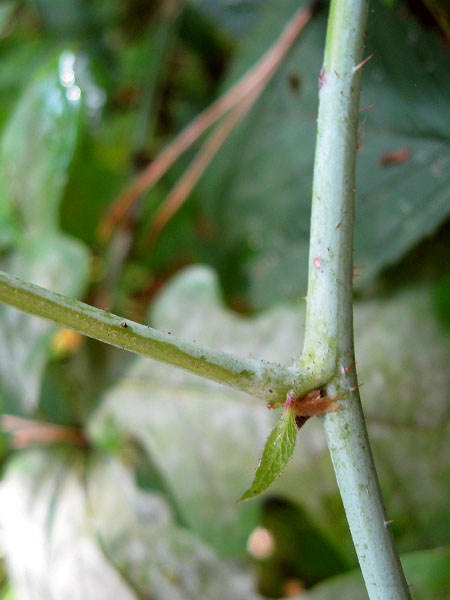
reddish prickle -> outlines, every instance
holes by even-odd
[[[343,368],[342,372],[343,372],[344,376],[345,375],[356,366],[356,362],[353,363],[347,367]]]
[[[373,57],[373,54],[370,54],[370,55],[353,68],[353,72],[355,72],[361,68],[365,64]]]
[[[351,391],[355,391],[364,385],[363,383],[360,384],[355,386],[351,388]]]

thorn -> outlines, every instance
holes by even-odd
[[[321,259],[319,257],[315,257],[317,258],[314,258],[314,263],[313,263],[315,268],[319,270],[321,270],[320,269],[322,265]]]
[[[345,375],[356,366],[356,361],[349,366],[344,368],[343,366],[342,370],[342,373]]]
[[[268,402],[266,405],[267,408],[270,409],[275,409],[277,407],[276,404],[277,403],[272,402]]]
[[[353,68],[353,73],[354,73],[364,66],[373,56],[373,54],[371,54],[357,65]]]
[[[305,301],[307,300],[307,296],[302,296],[304,297],[297,297],[297,300],[305,300]]]
[[[393,523],[394,521],[395,520],[392,519],[384,521],[384,526],[387,527]]]
[[[353,190],[353,193],[355,193],[357,192],[357,188],[353,188],[352,192]]]
[[[120,323],[120,326],[123,328],[127,328],[128,326],[126,322],[124,321]]]
[[[352,392],[355,391],[364,385],[363,383],[360,384],[355,386],[350,388],[350,389]]]
[[[373,104],[371,104],[367,106],[359,109],[359,112],[362,112],[370,109],[374,107],[375,105]]]
[[[341,225],[342,222],[340,221],[336,224],[335,229],[338,229]]]

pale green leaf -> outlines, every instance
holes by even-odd
[[[260,510],[259,502],[237,503],[239,497],[251,479],[265,440],[273,424],[273,414],[258,402],[247,398],[242,394],[235,395],[220,387],[196,382],[172,369],[174,379],[170,379],[170,371],[160,367],[149,373],[149,361],[139,360],[119,385],[113,386],[103,399],[103,404],[90,425],[92,438],[102,440],[111,435],[111,430],[117,430],[117,435],[134,435],[150,455],[169,489],[184,522],[223,556],[240,557],[245,551],[248,537],[258,521]]]
[[[139,357],[125,374],[120,383],[116,383],[103,397],[103,405],[90,424],[96,437],[113,422],[118,431],[131,433],[139,439],[164,477],[186,523],[221,554],[228,556],[241,556],[245,550],[247,539],[259,517],[259,502],[243,503],[236,502],[251,480],[265,442],[277,419],[277,412],[269,410],[259,401],[168,366]],[[292,343],[283,343],[289,336],[301,340],[304,321],[303,313],[291,312],[280,306],[253,319],[242,318],[225,309],[221,302],[218,281],[210,269],[196,266],[174,279],[154,306],[151,321],[158,328],[186,338],[243,355],[288,362],[295,356]],[[123,367],[124,355],[118,352],[111,370],[115,372]],[[203,327],[207,314],[209,327]]]
[[[42,371],[49,356],[51,337],[56,328],[53,324],[4,305],[0,305],[0,409],[5,412],[26,412],[35,407],[39,395]],[[49,231],[46,236],[24,240],[20,247],[0,262],[1,268],[36,284],[70,296],[79,296],[87,278],[87,253],[81,244],[57,232]]]
[[[450,518],[448,499],[450,440],[446,426],[447,394],[450,384],[448,365],[448,338],[433,314],[429,289],[416,287],[391,294],[389,298],[360,301],[355,304],[355,319],[357,366],[362,387],[362,397],[373,448],[388,510],[401,551],[446,543],[447,535],[441,524]],[[102,406],[91,423],[92,433],[113,420],[120,434],[132,435],[139,439],[162,474],[185,522],[222,554],[242,556],[246,540],[258,518],[259,497],[253,502],[235,503],[251,479],[263,446],[275,424],[276,411],[270,411],[261,402],[142,357],[128,370],[125,378],[104,395]],[[196,266],[178,275],[158,299],[151,319],[152,325],[173,334],[240,354],[291,364],[302,346],[305,311],[303,301],[290,306],[279,306],[250,319],[236,315],[223,306],[216,276],[208,269]],[[270,491],[301,503],[321,532],[354,563],[354,551],[319,419],[310,419],[299,434],[294,455],[283,475],[273,483]],[[117,366],[123,365],[123,354],[117,352]]]
[[[58,226],[58,214],[60,201],[67,179],[67,171],[74,153],[78,135],[80,111],[82,107],[81,90],[72,70],[76,56],[69,52],[61,52],[33,77],[31,82],[24,91],[4,131],[0,151],[0,177],[2,201],[13,206],[19,226],[29,234]],[[70,86],[64,78],[74,77],[75,82]]]
[[[5,0],[0,7],[0,34],[3,35],[9,20],[11,16],[16,8],[16,2],[9,0]]]
[[[32,77],[5,127],[0,145],[0,250],[5,252],[0,258],[1,269],[39,285],[70,296],[78,296],[82,292],[88,273],[88,256],[84,246],[59,231],[59,209],[78,135],[82,102],[77,96],[81,90],[75,81],[71,81],[75,55],[62,51]],[[51,334],[56,330],[54,325],[2,305],[0,309],[0,409],[11,412],[26,412],[34,408],[38,400],[42,371],[48,358]]]
[[[283,470],[294,452],[297,434],[297,427],[293,410],[288,408],[283,410],[282,416],[266,442],[260,463],[255,474],[254,480],[250,488],[241,496],[240,501],[253,498],[265,491]]]
[[[4,478],[0,485],[2,544],[10,579],[17,594],[23,600],[51,597],[74,600],[135,600],[146,598],[157,600],[184,600],[188,598],[201,598],[205,600],[257,600],[258,596],[253,591],[253,577],[218,559],[212,550],[189,531],[177,525],[166,501],[160,494],[142,492],[136,486],[132,472],[118,462],[90,454],[89,462],[72,450],[71,459],[59,451],[26,451],[8,463]],[[25,547],[20,532],[27,536]]]

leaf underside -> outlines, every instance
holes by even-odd
[[[267,489],[277,476],[282,473],[287,463],[293,454],[295,446],[297,434],[297,428],[295,420],[295,415],[293,409],[285,409],[280,419],[267,440],[258,469],[255,474],[254,480],[250,488],[241,496],[240,501],[255,497]]]

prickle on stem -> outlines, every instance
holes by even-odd
[[[363,383],[360,384],[355,386],[350,388],[350,389],[352,392],[355,391],[364,385]]]
[[[353,68],[353,73],[354,73],[364,66],[373,56],[373,54],[371,54]]]
[[[354,362],[350,365],[342,368],[342,373],[345,375],[356,366],[356,362]]]

